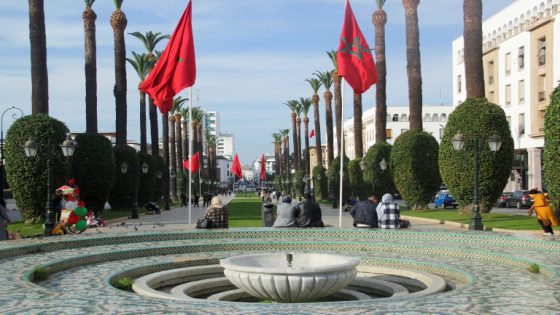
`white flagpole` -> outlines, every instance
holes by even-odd
[[[189,189],[188,200],[187,199],[188,205],[188,221],[191,225],[192,201],[191,203],[192,197],[191,198],[192,190],[192,161],[193,141],[192,118],[192,86],[189,89],[189,118],[188,122],[189,150],[189,174],[188,185]]]
[[[339,152],[340,167],[339,180],[339,184],[340,188],[339,193],[339,228],[342,224],[342,216],[343,194],[343,173],[344,151],[344,103],[345,103],[344,99],[345,81],[342,77],[341,84],[341,96],[342,100],[341,113],[341,128],[340,132],[341,138]]]

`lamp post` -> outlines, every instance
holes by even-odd
[[[470,230],[483,230],[482,219],[480,213],[478,190],[479,161],[480,153],[479,144],[480,142],[478,134],[475,139],[474,167],[474,177],[473,200],[473,205],[474,205],[472,213],[471,220],[469,227]],[[500,148],[502,143],[500,135],[493,134],[488,140],[488,144],[492,152],[497,152]],[[463,149],[465,144],[465,137],[462,133],[457,133],[452,139],[453,148],[458,151]]]
[[[13,106],[3,111],[1,116],[0,123],[0,180],[0,200],[4,200],[4,181],[5,183],[4,176],[4,150],[5,142],[3,132],[3,119],[5,114],[13,110],[17,112],[12,113],[12,118],[17,119],[23,117],[23,111],[17,107]],[[19,112],[19,117],[18,114],[18,110]]]
[[[138,191],[139,189],[137,179],[135,179],[133,188],[134,190],[134,196],[133,207],[131,213],[130,219],[137,219],[139,218],[138,209]],[[125,161],[120,165],[121,173],[126,174],[128,170],[128,165]],[[149,165],[145,162],[143,162],[141,166],[142,173],[145,174],[147,173],[149,169]]]
[[[310,190],[310,177],[309,175],[305,175],[303,178],[304,183],[306,186],[306,192],[308,193],[312,192]]]
[[[51,140],[48,138],[47,147],[47,193],[46,212],[46,216],[43,227],[43,236],[49,236],[55,225],[54,208],[52,201],[52,166],[51,153],[52,149]],[[60,146],[65,157],[69,157],[73,155],[76,145],[76,144],[72,139],[70,134],[68,134],[66,139]],[[31,139],[25,143],[24,147],[25,155],[28,157],[34,157],[37,155],[38,147],[37,143]]]
[[[375,181],[374,183],[375,176],[374,178],[375,170],[375,163],[373,163],[372,168],[372,194],[375,194]],[[379,162],[379,166],[381,170],[381,171],[385,171],[387,169],[388,165],[388,164],[384,158]],[[362,171],[362,172],[366,170],[366,163],[364,159],[362,159],[362,161],[360,163],[360,167]]]

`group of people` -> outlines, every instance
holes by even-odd
[[[353,219],[353,225],[358,228],[375,228],[392,229],[407,228],[410,224],[406,221],[400,219],[400,209],[398,204],[394,202],[394,197],[390,194],[383,194],[381,203],[373,193],[365,200],[356,202],[350,209],[349,211]]]
[[[294,206],[290,205],[292,201],[291,197],[285,197],[280,205],[277,206],[277,215],[273,227],[324,227],[324,224],[322,220],[322,214],[320,206],[313,201],[311,194],[306,193],[303,201]]]

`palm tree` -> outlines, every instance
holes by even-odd
[[[145,80],[152,66],[152,63],[149,58],[147,54],[137,54],[136,52],[132,52],[134,59],[128,58],[126,60],[130,63],[137,73],[139,77],[141,82]],[[146,130],[146,93],[140,90],[140,152],[146,153],[147,149]]]
[[[323,166],[321,139],[320,125],[319,106],[319,99],[318,91],[322,84],[317,78],[305,79],[310,85],[314,93],[311,99],[313,104],[314,110],[314,117],[315,133],[316,143],[317,165]]]
[[[275,167],[275,172],[277,176],[281,175],[281,151],[282,135],[279,133],[273,133],[272,136],[274,141],[273,141],[275,153],[275,162],[276,160]]]
[[[304,117],[303,122],[304,122],[305,142],[305,175],[310,176],[311,169],[310,169],[309,138],[309,127],[308,129],[309,123],[308,113],[312,104],[311,99],[301,97],[299,101]],[[308,186],[309,188],[309,183]]]
[[[378,75],[378,80],[376,86],[376,104],[375,127],[375,144],[386,143],[387,106],[386,103],[386,77],[387,73],[386,68],[385,45],[385,26],[387,22],[387,15],[383,8],[383,6],[386,0],[376,0],[377,5],[377,9],[374,13],[372,18],[375,29],[376,64]]]
[[[183,156],[183,146],[181,122],[182,115],[181,112],[183,110],[183,106],[188,99],[186,98],[178,97],[177,105],[175,102],[172,108],[172,113],[174,113],[174,117],[173,122],[175,126],[175,142],[174,144],[176,148],[175,160],[172,159],[172,162],[175,163],[177,172],[181,172],[182,168]]]
[[[286,168],[284,170],[286,178],[289,178],[290,173],[289,158],[289,129],[281,129],[279,131],[282,136],[284,143],[284,151],[283,158],[285,165],[282,165]]]
[[[170,164],[172,172],[177,175],[177,169],[181,170],[181,166],[177,167],[177,152],[176,148],[177,146],[176,135],[176,131],[175,124],[177,116],[173,114],[178,112],[183,104],[188,100],[179,96],[173,99],[173,105],[171,111],[170,110],[171,115],[169,118],[170,128],[169,126],[170,133],[169,137],[170,149]],[[174,199],[176,198],[177,194],[177,184],[176,180],[178,176],[175,176],[170,183],[170,192]]]
[[[182,128],[183,132],[182,141],[182,155],[184,160],[186,160],[189,156],[189,137],[190,137],[188,129],[189,115],[189,113],[188,108],[184,108],[180,111],[182,118]]]
[[[362,129],[362,95],[354,92],[354,125],[353,123],[354,131],[354,143],[355,159],[361,159],[363,156],[363,152]]]
[[[297,101],[295,102],[297,103],[296,110],[296,116],[297,114],[296,122],[296,126],[297,148],[295,151],[296,158],[298,162],[298,165],[297,170],[302,171],[304,167],[301,157],[301,118],[302,108],[299,102]]]
[[[124,35],[124,31],[127,25],[127,19],[125,14],[121,11],[121,7],[124,0],[113,0],[116,8],[111,15],[110,22],[114,32],[114,48],[115,70],[115,82],[114,91],[116,111],[116,145],[125,145],[127,141],[127,101],[126,97],[127,89],[126,66],[126,52]]]
[[[206,146],[208,166],[208,179],[213,181],[217,179],[216,172],[216,138],[213,134],[212,136],[207,130],[205,137],[206,135]]]
[[[163,145],[164,175],[164,190],[165,206],[165,210],[169,210],[170,185],[169,170],[169,114],[169,112],[162,113],[162,127]]]
[[[409,103],[410,118],[409,118],[411,130],[422,130],[422,88],[421,65],[418,19],[417,10],[420,0],[403,0],[403,5],[405,9],[406,25],[407,66],[408,83]]]
[[[334,92],[335,108],[336,127],[337,147],[339,155],[343,148],[340,148],[341,142],[342,115],[342,97],[341,93],[342,79],[338,74],[337,51],[332,50],[327,52],[328,55],[333,64],[334,69],[333,70],[332,75],[334,87],[333,88]]]
[[[31,57],[31,75],[32,97],[32,115],[49,113],[48,79],[47,62],[47,57],[46,38],[44,12],[44,0],[28,0],[29,10],[29,30]]]
[[[482,58],[482,0],[464,0],[463,8],[464,12],[464,44],[465,50],[464,57],[467,98],[481,98],[485,97],[485,88]]]
[[[298,152],[297,133],[296,122],[297,116],[297,112],[298,104],[297,100],[291,100],[285,103],[291,110],[292,127],[292,131],[294,147],[294,153]],[[298,154],[295,154],[295,166],[296,170],[299,169],[299,163],[300,163]]]
[[[155,33],[148,31],[144,36],[142,33],[136,32],[129,33],[129,34],[139,39],[143,44],[147,51],[149,59],[153,61],[153,65],[159,58],[160,52],[155,51],[155,47],[161,40],[169,38],[169,35],[161,35],[161,33]],[[153,99],[149,98],[149,105],[150,130],[151,136],[151,147],[153,155],[159,155],[159,138],[158,133],[157,110],[154,104]]]
[[[193,152],[199,152],[199,164],[201,167],[199,174],[202,174],[203,159],[202,142],[202,123],[204,116],[204,111],[199,107],[192,107],[192,117],[191,121],[193,134]],[[200,181],[200,176],[198,178]]]
[[[98,133],[97,108],[97,79],[96,56],[96,26],[95,22],[97,17],[96,13],[93,11],[92,6],[95,0],[84,0],[86,7],[82,15],[84,22],[85,52],[85,70],[86,92],[86,133]]]
[[[333,74],[334,70],[322,72],[317,71],[315,74],[325,88],[324,96],[326,112],[326,124],[327,146],[327,164],[329,167],[334,159],[333,130],[332,104],[333,95],[330,90],[333,84]]]

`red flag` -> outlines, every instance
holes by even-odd
[[[232,173],[236,175],[237,177],[241,178],[243,177],[242,174],[241,166],[239,160],[238,155],[236,154],[233,161],[231,168]]]
[[[139,88],[150,95],[161,112],[165,113],[171,110],[173,102],[173,97],[183,89],[191,86],[195,83],[196,73],[194,42],[192,31],[192,2],[190,1],[171,37],[159,60],[146,79],[140,84]]]
[[[192,168],[191,172],[194,173],[196,173],[199,168],[200,164],[199,163],[199,153],[198,151],[190,158],[192,159],[185,160],[183,163],[183,167],[188,170],[190,170],[189,167],[189,161],[192,160]]]
[[[339,48],[337,53],[338,75],[343,77],[353,89],[356,94],[361,94],[368,90],[371,86],[377,82],[377,71],[371,51],[357,23],[348,0],[347,0],[343,27],[341,35]]]
[[[309,138],[310,136],[310,138],[314,137],[315,134],[314,129],[310,132]]]
[[[260,179],[263,180],[266,178],[265,165],[264,153],[263,155],[262,153],[261,160],[261,170]]]

